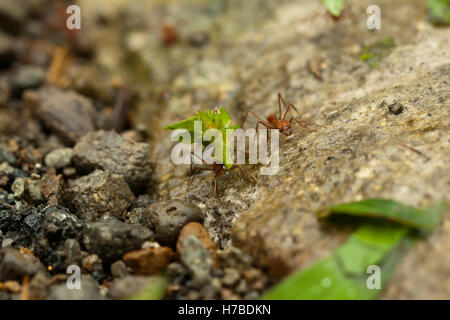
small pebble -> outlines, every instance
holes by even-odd
[[[388,106],[389,111],[393,114],[396,115],[398,115],[402,113],[404,108],[402,104],[398,102],[394,102]]]

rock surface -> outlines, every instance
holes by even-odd
[[[109,289],[107,294],[108,298],[113,299],[125,299],[129,298],[138,292],[146,286],[152,281],[152,277],[140,276],[135,276],[129,275],[131,276],[126,276],[122,278],[116,279],[111,285]]]
[[[53,167],[57,169],[59,169],[63,168],[67,166],[71,163],[71,161],[73,154],[73,149],[69,148],[59,148],[61,149],[56,149],[46,155],[45,160],[46,165],[49,167]]]
[[[97,170],[92,173],[75,180],[71,181],[65,191],[64,198],[69,207],[81,218],[90,221],[96,221],[105,216],[110,216],[119,217],[125,213],[127,209],[131,204],[134,196],[123,177],[117,174],[113,174],[107,171]]]
[[[164,272],[169,263],[173,261],[175,257],[175,253],[170,248],[166,247],[154,247],[156,248],[151,248],[128,252],[123,258],[125,264],[133,270],[135,274],[142,275],[150,275],[159,274]]]
[[[86,135],[74,146],[74,162],[79,169],[83,172],[88,172],[97,169],[108,170],[112,172],[123,176],[133,191],[142,190],[152,177],[153,165],[150,160],[149,155],[149,146],[145,143],[139,143],[133,140],[124,138],[113,131],[105,131],[101,130]]]
[[[0,281],[15,280],[22,281],[24,276],[28,276],[31,277],[41,271],[45,271],[44,267],[38,259],[32,255],[27,253],[22,253],[17,250],[10,248],[4,248],[0,250]]]
[[[35,91],[25,91],[25,98],[29,105],[36,108],[36,115],[43,123],[47,127],[56,133],[60,137],[69,144],[73,144],[84,135],[89,132],[95,130],[94,121],[96,116],[96,112],[90,100],[83,96],[72,91],[64,91],[54,87],[47,86]]]
[[[49,294],[46,300],[97,300],[102,299],[98,286],[97,282],[93,278],[89,276],[81,275],[80,285],[81,289],[69,289],[65,282],[61,284],[54,285],[50,287]]]
[[[162,244],[174,247],[179,234],[184,225],[193,221],[201,221],[203,217],[203,213],[200,208],[195,205],[189,203],[181,200],[173,199],[175,200],[163,201],[150,205],[144,213],[147,224],[155,231],[155,239]]]
[[[113,219],[94,223],[88,223],[85,227],[83,242],[89,252],[97,254],[103,261],[111,263],[121,258],[127,252],[134,250],[139,249],[142,243],[152,237],[153,233],[145,227],[136,225],[132,225],[120,222]]]
[[[206,229],[200,224],[196,222],[190,222],[183,227],[178,238],[176,246],[177,254],[181,254],[183,250],[183,240],[190,235],[195,235],[200,241],[205,248],[214,254],[217,249],[217,246],[214,241],[212,241]]]

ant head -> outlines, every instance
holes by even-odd
[[[277,116],[274,114],[269,114],[267,117],[267,121],[271,123],[276,121],[277,120]]]

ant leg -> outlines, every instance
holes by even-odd
[[[282,116],[282,112],[281,101],[286,109],[286,103],[284,99],[282,98],[281,93],[278,93],[278,98],[279,114],[279,119],[283,119]]]
[[[258,132],[259,124],[260,124],[264,126],[269,129],[278,129],[275,126],[269,125],[264,122],[260,121],[259,120],[256,124],[255,131],[255,136],[251,146],[253,149],[253,145],[257,139],[257,134],[259,134]]]
[[[273,128],[271,124],[267,122],[251,110],[247,110],[245,113],[243,121],[242,120],[241,125],[242,127],[249,113],[253,116],[258,120],[265,126],[268,128]]]
[[[213,168],[209,168],[199,167],[200,168],[195,168],[192,173],[187,186],[188,188],[191,185],[195,177],[195,175],[199,173],[199,171],[213,171]]]
[[[298,111],[293,104],[289,104],[286,108],[285,112],[282,118],[280,119],[285,120],[288,113],[289,112],[294,118],[294,116],[290,110],[291,110],[291,108],[295,110],[298,114]]]
[[[308,123],[305,121],[301,121],[293,117],[291,117],[291,119],[289,121],[291,124],[293,120],[294,121],[298,124],[303,128],[309,131],[310,132],[314,132],[317,130],[311,129],[302,123]]]
[[[213,189],[213,193],[214,197],[218,199],[219,201],[220,199],[220,198],[217,187],[216,176],[214,173],[212,177]]]
[[[186,191],[181,195],[183,196],[187,193],[195,178],[197,173],[200,171],[213,171],[213,168],[207,168],[201,167],[199,168],[194,168],[186,187]]]
[[[298,114],[298,111],[296,107],[292,104],[291,104],[289,105],[288,106],[285,115],[286,117],[287,112],[290,112],[291,115],[298,124],[305,128],[306,128],[305,125],[300,124],[302,123],[307,124],[311,124],[310,122],[296,119],[294,115],[291,110],[291,108],[295,110]],[[313,124],[320,127],[327,128],[326,126],[317,124]],[[317,131],[315,130],[309,129],[312,131]]]
[[[248,180],[253,183],[255,184],[257,183],[257,179],[250,175],[246,173],[245,172],[241,166],[239,165],[234,165],[236,166],[232,169],[238,168],[243,176]]]
[[[249,111],[248,109],[244,114],[243,121],[242,119],[240,127],[243,127],[244,124],[248,115]]]
[[[202,161],[202,163],[207,165],[207,164],[202,157],[201,157],[194,153],[194,151],[191,151],[191,153],[194,157],[195,156]],[[193,162],[194,161],[191,161],[191,167]]]

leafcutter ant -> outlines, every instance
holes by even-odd
[[[278,110],[279,116],[275,113],[269,114],[266,121],[258,115],[249,109],[245,112],[241,127],[242,127],[249,113],[253,116],[258,120],[255,129],[257,133],[259,125],[260,124],[264,126],[269,129],[278,129],[282,134],[286,136],[290,136],[292,132],[292,125],[294,121],[302,127],[307,130],[311,132],[316,131],[305,126],[310,123],[309,122],[296,119],[292,112],[293,108],[298,114],[298,111],[293,104],[287,104],[279,92],[278,94]],[[288,113],[291,117],[289,120],[287,119]],[[282,103],[284,107],[284,114],[283,112]]]

